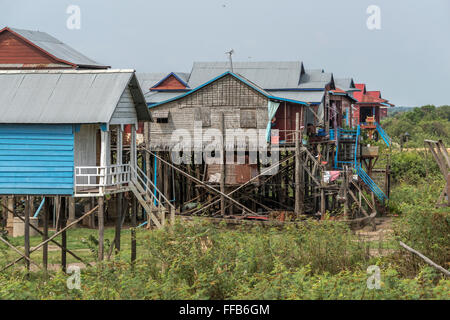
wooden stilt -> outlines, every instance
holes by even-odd
[[[219,121],[220,129],[222,136],[221,160],[221,166],[220,187],[220,191],[225,194],[225,181],[226,177],[225,156],[225,131],[224,114],[222,111],[219,116]],[[222,194],[221,197],[221,215],[225,217],[225,198]]]
[[[76,217],[75,216],[75,198],[73,197],[69,197],[68,200],[68,218],[67,222],[71,223],[71,222],[75,221]],[[76,227],[76,226],[77,225],[73,226]]]
[[[67,261],[67,235],[66,231],[62,231],[64,232],[61,232],[61,263],[62,271],[66,273]],[[58,230],[62,230],[66,227],[67,217],[66,219],[67,208],[66,201],[66,197],[61,197],[61,201],[60,204],[61,208],[60,211],[59,226]]]
[[[50,198],[46,198],[44,204],[42,216],[43,218],[43,228],[42,241],[44,241],[48,239],[48,235],[49,215],[49,210],[51,207],[49,202],[51,201]],[[42,255],[43,262],[43,266],[45,274],[47,273],[48,267],[48,244],[43,245],[43,257]]]
[[[103,261],[104,257],[104,198],[99,196],[98,201],[98,259],[99,261]]]
[[[118,193],[116,196],[116,214],[115,235],[115,251],[117,254],[120,250],[121,235],[122,215],[122,193]]]
[[[170,170],[169,166],[165,165],[163,167],[164,173],[164,177],[163,175],[164,180],[163,187],[164,192],[164,196],[169,200],[171,199],[169,192],[170,188],[169,172]],[[165,203],[165,207],[168,211],[169,207],[169,203]],[[169,158],[166,159],[169,160]]]
[[[94,228],[95,230],[96,224],[95,214],[93,214],[88,217],[90,222],[90,228]],[[90,209],[95,207],[95,198],[92,198],[91,201],[89,208],[87,211],[85,207],[85,212],[89,211]]]
[[[136,251],[136,235],[137,219],[137,200],[134,196],[132,201],[131,224],[131,262],[133,266],[135,264],[137,252]]]
[[[14,213],[14,196],[8,196],[7,201],[8,215],[7,228],[8,232],[13,233],[13,229]]]
[[[30,264],[29,260],[30,256],[30,209],[29,200],[30,198],[27,194],[25,204],[24,220],[25,218],[24,229],[24,250],[26,258],[25,263],[26,270],[29,271],[30,269]]]

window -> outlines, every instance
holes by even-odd
[[[169,111],[160,110],[162,111],[157,110],[159,111],[153,111],[152,114],[153,121],[157,123],[168,123],[169,117]]]
[[[156,122],[159,123],[168,123],[168,118],[156,118]]]

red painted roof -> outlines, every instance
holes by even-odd
[[[361,83],[362,84],[355,84],[355,87],[361,91],[356,91],[353,93],[353,97],[358,101],[360,101],[365,93],[366,91],[365,84]]]
[[[381,98],[381,92],[379,91],[367,91],[367,94],[373,97],[377,98]]]
[[[149,89],[153,91],[164,90],[179,90],[186,89],[186,85],[183,83],[172,74],[171,74],[165,78],[158,83],[158,84],[151,88]]]
[[[386,102],[386,100],[375,97],[368,94],[364,94],[366,95],[362,95],[361,99],[358,100],[359,103],[382,103]]]

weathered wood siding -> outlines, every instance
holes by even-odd
[[[203,132],[211,128],[220,129],[219,116],[220,112],[224,112],[225,129],[251,128],[253,130],[266,128],[268,119],[268,99],[263,95],[230,75],[228,75],[185,97],[175,101],[150,109],[151,113],[155,112],[168,111],[168,123],[156,123],[156,121],[150,123],[150,143],[153,148],[162,148],[166,149],[172,147],[171,138],[173,131],[179,129],[184,129],[189,131],[193,139],[194,137],[194,121],[201,121],[203,125]]]
[[[132,95],[130,90],[127,86],[127,89],[123,93],[113,114],[111,119],[110,124],[133,124],[137,123],[137,115]]]

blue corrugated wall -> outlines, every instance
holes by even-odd
[[[0,124],[0,194],[36,194],[59,195],[73,195],[74,173],[74,134],[73,125],[32,125]]]

